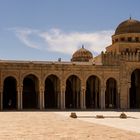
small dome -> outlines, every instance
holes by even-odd
[[[92,53],[88,50],[84,48],[84,46],[81,47],[83,48],[81,48],[74,53],[72,57],[71,61],[78,61],[83,62],[87,62],[91,59],[93,58],[93,57]]]
[[[115,35],[129,33],[140,33],[140,21],[136,20],[130,18],[130,19],[127,20],[119,24],[117,28],[116,27]]]

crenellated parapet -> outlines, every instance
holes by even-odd
[[[123,61],[138,62],[140,61],[140,52],[121,52],[120,54],[113,52],[104,52],[106,53],[102,52],[101,56],[102,60],[102,64],[105,65],[120,65],[120,62]]]
[[[114,52],[104,52],[106,53],[102,52],[101,54],[102,62],[103,65],[119,65],[120,63],[120,54],[118,54]]]
[[[121,55],[121,60],[125,61],[129,61],[136,62],[140,61],[140,52],[122,52]]]

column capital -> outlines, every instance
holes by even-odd
[[[86,89],[86,82],[82,82],[81,85],[81,87],[85,87]]]
[[[19,82],[17,86],[19,86],[23,87],[23,83]]]
[[[117,89],[119,92],[121,88],[121,86],[118,86]]]
[[[22,94],[23,88],[22,86],[17,86],[17,88],[18,94]]]
[[[128,88],[131,88],[131,83],[128,83]]]
[[[62,85],[61,87],[61,91],[64,92],[65,92],[66,86]]]
[[[81,85],[81,90],[83,90],[81,91],[86,90],[86,85]]]
[[[39,90],[41,93],[45,91],[44,87],[40,87]]]
[[[84,86],[82,86],[81,89],[84,90],[87,88]]]
[[[86,89],[85,88],[81,88],[81,94],[85,95],[86,91]]]
[[[106,88],[106,86],[101,86],[101,90],[105,90]]]

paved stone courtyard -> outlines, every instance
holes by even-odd
[[[99,124],[113,127],[125,130],[136,132],[140,133],[140,113],[139,111],[125,112],[124,112],[127,116],[129,118],[125,119],[120,119],[119,117],[122,112],[118,111],[100,111],[88,112],[90,111],[83,112],[79,111],[81,112],[76,112],[77,115],[79,120],[85,121],[87,122]],[[58,112],[60,115],[69,116],[70,112]],[[106,118],[102,119],[95,119],[96,115],[102,115]]]
[[[108,140],[114,139],[116,140],[120,139],[125,140],[133,140],[131,139],[139,140],[140,138],[140,125],[139,127],[140,121],[140,113],[138,112],[134,113],[130,112],[129,116],[130,115],[135,117],[133,118],[129,118],[125,120],[121,120],[116,118],[110,118],[100,119],[100,120],[93,117],[98,113],[99,115],[101,112],[75,112],[79,115],[78,119],[73,119],[69,117],[70,113],[71,112],[39,112],[41,111],[32,112],[26,111],[28,112],[0,112],[0,140],[94,140],[92,139],[103,140],[101,139]],[[123,128],[118,129],[113,127],[107,126],[107,125],[112,123],[120,125],[121,122],[125,122],[124,125],[126,127],[137,127],[134,131],[127,131]],[[112,114],[108,113],[115,116],[120,112],[112,112]],[[125,125],[129,125],[129,121],[131,126],[127,126]],[[106,115],[107,112],[102,112]],[[103,122],[107,122],[104,125]],[[133,119],[136,117],[137,117],[137,119]],[[139,130],[135,131],[137,129]],[[109,120],[112,119],[114,120]]]

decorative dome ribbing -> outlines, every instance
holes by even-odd
[[[140,33],[140,21],[136,20],[130,18],[130,19],[127,20],[119,24],[117,28],[116,27],[115,35],[123,34],[128,33]]]
[[[74,53],[72,57],[71,61],[78,61],[83,62],[87,62],[91,59],[93,58],[93,57],[92,53],[88,50],[84,48],[84,46],[81,47],[83,48],[81,48]]]

